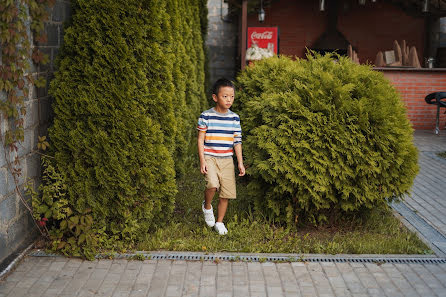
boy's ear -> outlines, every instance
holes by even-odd
[[[212,97],[215,102],[217,102],[217,95],[216,94],[212,94]]]

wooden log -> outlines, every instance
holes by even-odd
[[[409,66],[409,47],[407,45],[405,40],[403,40],[402,43],[402,49],[401,47],[402,53],[402,65],[405,66]]]
[[[409,62],[410,66],[417,68],[421,68],[421,66],[418,58],[417,51],[415,46],[413,46],[410,48],[409,57]]]
[[[351,43],[350,45],[349,43],[347,51],[348,57],[350,57],[353,61],[353,51]]]
[[[384,60],[384,56],[382,52],[380,51],[379,51],[376,57],[375,62],[375,66],[378,67],[385,67],[386,65],[385,61]]]
[[[394,43],[393,50],[394,48],[395,58],[395,62],[390,64],[390,66],[401,66],[403,65],[402,61],[402,55],[401,48],[397,40],[395,40]]]
[[[353,51],[353,56],[354,56],[353,60],[356,64],[360,64],[360,61],[358,55],[356,51]]]

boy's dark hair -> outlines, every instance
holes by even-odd
[[[212,94],[218,95],[218,93],[221,87],[232,87],[235,91],[235,87],[233,83],[229,80],[225,78],[219,78],[214,84],[212,90],[213,93]]]

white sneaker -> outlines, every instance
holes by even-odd
[[[220,222],[216,222],[214,227],[215,229],[219,234],[220,235],[224,235],[228,233],[228,231],[225,226],[224,223]]]
[[[205,203],[205,201],[203,201],[202,206],[202,212],[203,210],[204,218],[206,223],[209,227],[213,227],[215,224],[215,219],[212,206],[211,204],[211,209],[205,209],[204,205]]]

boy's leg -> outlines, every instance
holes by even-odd
[[[226,198],[219,198],[218,209],[218,213],[217,222],[223,222],[223,218],[224,218],[227,208],[228,204],[228,199]]]
[[[228,206],[228,201],[236,198],[236,190],[234,169],[233,158],[229,158],[220,160],[221,175],[220,178],[220,189],[219,196],[218,211],[217,222],[222,223]]]
[[[207,210],[211,209],[211,203],[216,192],[217,188],[208,188],[210,189],[206,189],[204,193],[205,198],[205,202],[204,206]]]

